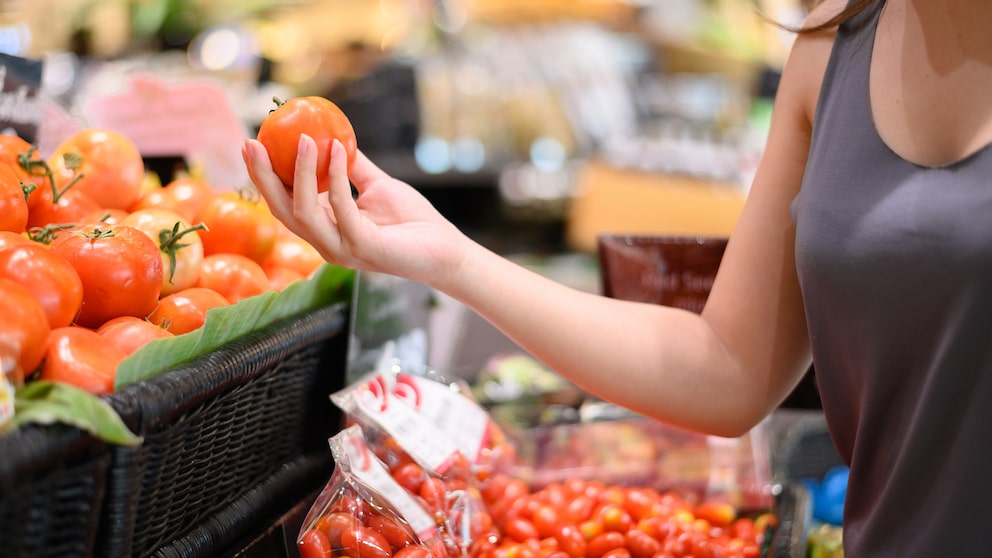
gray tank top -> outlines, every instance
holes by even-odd
[[[844,537],[847,558],[977,556],[987,553],[992,522],[992,146],[965,159],[943,167],[922,167],[900,158],[883,143],[875,128],[870,108],[868,77],[880,1],[874,6],[840,28],[828,63],[814,121],[811,147],[804,181],[792,207],[796,228],[796,255],[818,384],[832,437],[851,469],[845,511]]]

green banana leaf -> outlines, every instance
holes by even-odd
[[[339,302],[350,301],[355,271],[326,263],[307,279],[295,282],[280,292],[271,291],[242,300],[232,305],[214,308],[207,312],[203,326],[191,332],[170,338],[155,340],[134,353],[118,366],[115,383],[115,391],[132,384],[152,378],[165,371],[219,347],[232,340],[282,319],[303,312]]]

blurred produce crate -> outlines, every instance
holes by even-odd
[[[348,304],[339,303],[283,320],[239,338],[155,378],[126,387],[108,398],[132,431],[144,438],[142,446],[112,448],[104,514],[97,543],[101,554],[108,556],[164,555],[199,556],[227,546],[258,525],[254,513],[236,509],[241,502],[262,512],[287,495],[282,488],[264,488],[266,480],[280,487],[279,471],[302,456],[327,454],[326,439],[338,430],[340,417],[327,395],[343,385],[347,339]],[[330,471],[328,462],[326,467],[310,467],[290,484],[303,491],[319,488]]]
[[[0,555],[13,557],[52,558],[86,557],[94,555],[98,523],[100,519],[110,455],[105,444],[74,428],[62,427],[27,426],[0,436]]]

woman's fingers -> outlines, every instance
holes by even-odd
[[[369,159],[359,149],[356,153],[356,158],[351,169],[350,177],[356,188],[361,193],[364,189],[365,185],[378,180],[382,180],[391,178],[386,172],[382,170]],[[342,157],[345,157],[342,150]]]
[[[286,190],[286,187],[274,172],[266,150],[257,140],[247,139],[243,145],[242,153],[252,182],[264,197],[273,213],[282,218],[291,213],[291,198]]]
[[[347,159],[345,149],[342,143],[335,138],[332,142],[329,168],[330,184],[328,194],[328,200],[336,218],[342,239],[355,238],[359,233],[361,218],[359,210],[351,192],[351,183],[348,176],[347,167]]]

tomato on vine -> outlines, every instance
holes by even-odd
[[[318,96],[305,96],[290,99],[284,102],[274,98],[277,106],[261,123],[256,139],[267,149],[273,170],[291,193],[292,189],[300,134],[306,134],[315,140],[317,147],[317,184],[319,193],[329,190],[329,177],[328,172],[332,139],[337,139],[343,144],[346,153],[349,173],[354,163],[357,152],[357,143],[354,130],[348,118],[334,102]]]
[[[163,279],[161,297],[194,286],[199,278],[204,252],[203,243],[199,233],[205,229],[204,224],[191,225],[175,211],[161,208],[147,208],[134,211],[122,219],[120,224],[135,227],[150,237],[159,248],[163,265]]]

